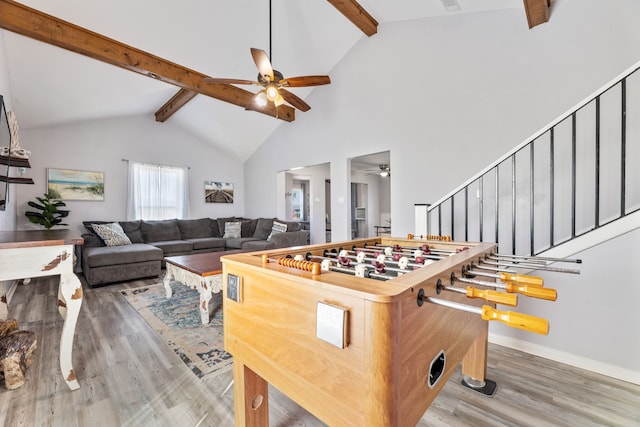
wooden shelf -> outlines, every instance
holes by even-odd
[[[32,178],[19,177],[8,177],[0,175],[0,181],[3,182],[7,182],[13,184],[34,184],[34,182]]]
[[[0,156],[0,164],[7,165],[11,167],[22,168],[30,168],[30,164],[28,159],[20,158],[16,157]],[[8,177],[0,174],[0,182],[6,182],[12,184],[34,184],[33,178],[17,177]]]
[[[0,164],[6,165],[10,165],[12,167],[21,167],[30,168],[30,164],[28,159],[19,158],[15,157],[0,156]]]

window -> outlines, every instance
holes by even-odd
[[[150,220],[157,220],[177,218],[188,218],[188,196],[187,185],[188,179],[187,168],[149,164],[129,161],[129,181],[127,211],[127,220],[141,219]]]

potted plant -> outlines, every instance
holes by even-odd
[[[58,209],[67,205],[64,202],[54,199],[53,194],[45,192],[44,197],[36,197],[39,203],[32,201],[28,201],[28,206],[36,209],[40,212],[26,211],[25,215],[31,223],[38,224],[44,227],[48,230],[57,225],[63,226],[69,224],[62,223],[62,219],[69,215],[69,211]]]

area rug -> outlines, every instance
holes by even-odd
[[[199,295],[197,291],[173,281],[171,285],[173,292],[171,299],[166,298],[165,289],[162,283],[133,289],[128,289],[119,291],[127,301],[145,320],[158,334],[163,340],[183,361],[199,379],[215,373],[221,373],[230,369],[232,365],[232,356],[224,351],[223,328],[222,293],[214,294],[209,303],[211,315],[209,324],[203,326],[198,308],[199,300]]]

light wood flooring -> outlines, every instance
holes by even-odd
[[[233,426],[233,391],[221,397],[221,393],[233,377],[230,371],[204,382],[200,381],[137,314],[117,291],[124,288],[137,287],[159,282],[150,279],[92,289],[85,286],[85,298],[80,315],[74,345],[74,364],[81,388],[73,392],[68,389],[59,372],[58,355],[62,320],[56,309],[57,277],[34,279],[31,284],[19,286],[10,304],[9,316],[18,319],[21,328],[36,331],[38,339],[38,347],[24,387],[14,390],[0,389],[0,426]],[[640,386],[617,380],[495,345],[490,345],[488,376],[499,384],[495,397],[486,397],[462,387],[458,373],[451,378],[420,422],[419,426],[640,426]],[[275,389],[270,389],[270,426],[320,426],[324,425]]]

